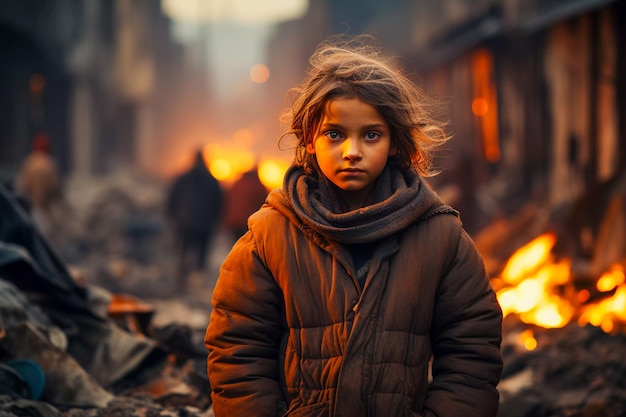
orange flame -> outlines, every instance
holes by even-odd
[[[600,301],[584,306],[581,314],[578,320],[578,324],[582,326],[589,324],[600,328],[608,333],[614,331],[616,322],[626,323],[626,289],[624,267],[621,265],[613,265],[610,269],[601,276],[596,285],[597,289],[601,292],[607,292],[615,290],[613,295]]]
[[[578,317],[578,324],[582,326],[589,324],[600,327],[606,332],[612,332],[618,322],[626,324],[626,274],[622,265],[614,265],[598,279],[596,286],[599,292],[615,292],[611,296],[600,301],[579,307],[590,298],[589,290],[582,290],[575,294],[571,277],[571,262],[567,260],[555,261],[551,253],[557,238],[550,232],[538,237],[516,251],[506,264],[500,276],[495,280],[504,283],[496,293],[504,315],[517,314],[523,322],[547,328],[561,328]]]
[[[549,233],[540,236],[516,251],[514,255],[509,259],[502,273],[502,279],[509,284],[517,284],[522,280],[530,273],[535,270],[540,266],[546,263],[550,257],[550,252],[556,241],[556,235]]]

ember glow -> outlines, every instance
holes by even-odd
[[[282,186],[284,174],[290,164],[287,161],[275,159],[265,159],[259,163],[259,177],[262,183],[269,189],[278,188]]]
[[[556,236],[550,232],[538,237],[516,251],[506,264],[500,276],[494,279],[498,298],[505,317],[510,314],[517,314],[522,322],[546,328],[561,328],[575,319],[581,327],[588,324],[599,327],[609,333],[615,330],[617,323],[626,324],[626,280],[623,266],[618,264],[613,266],[598,279],[596,286],[601,297],[599,301],[589,302],[590,294],[586,289],[577,289],[572,279],[571,260],[556,260],[551,252],[556,242]]]
[[[534,332],[532,330],[528,329],[522,332],[519,337],[520,341],[520,344],[530,351],[535,349],[537,346],[537,341],[534,336]]]
[[[601,328],[608,333],[614,331],[617,322],[626,323],[626,289],[624,267],[621,265],[614,265],[611,269],[603,274],[597,282],[597,289],[601,292],[612,293],[614,294],[597,302],[588,304],[583,307],[583,311],[578,320],[578,324],[582,326],[588,324]]]

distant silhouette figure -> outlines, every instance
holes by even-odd
[[[41,232],[48,237],[53,233],[60,205],[63,201],[61,178],[55,160],[51,154],[52,144],[49,136],[45,133],[38,133],[33,139],[31,151],[24,161],[17,176],[15,189],[17,194],[25,198],[28,202],[31,214]]]
[[[177,278],[179,289],[186,289],[190,273],[203,271],[206,265],[207,251],[220,222],[223,205],[223,192],[217,179],[211,174],[207,168],[201,151],[196,151],[193,166],[174,180],[167,197],[166,206],[166,213],[173,226],[177,248]]]
[[[247,220],[250,215],[259,209],[264,202],[267,195],[268,191],[259,179],[258,172],[258,167],[254,168],[244,173],[232,186],[228,191],[226,195],[226,206],[224,222],[225,227],[231,235],[233,242],[243,235],[247,230]]]

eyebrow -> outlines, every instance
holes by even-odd
[[[372,124],[366,125],[362,127],[363,130],[378,129],[384,129],[387,127],[382,123],[376,123]],[[323,128],[343,129],[344,127],[343,125],[335,123],[326,122],[321,124],[320,127]]]

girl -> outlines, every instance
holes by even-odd
[[[499,398],[496,388],[501,372],[501,312],[479,254],[461,224],[457,212],[444,204],[422,178],[430,174],[431,150],[448,138],[426,113],[423,94],[365,36],[323,42],[311,58],[310,72],[297,92],[291,109],[291,133],[298,139],[294,162],[285,174],[283,187],[270,193],[264,206],[249,218],[249,231],[236,243],[222,265],[212,300],[213,309],[205,340],[214,413],[216,417],[251,416],[356,416],[496,416]]]

